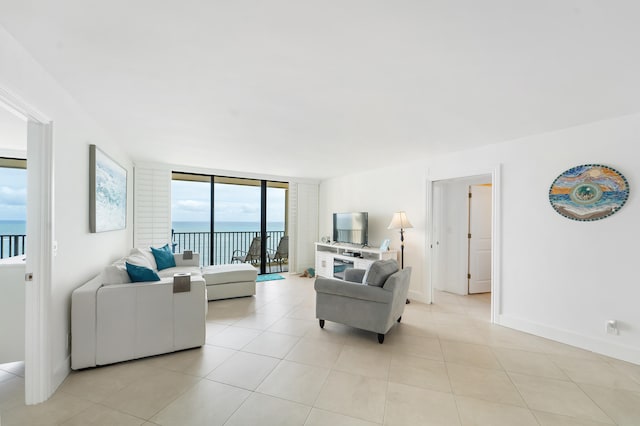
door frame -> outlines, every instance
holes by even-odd
[[[33,279],[25,282],[25,401],[27,405],[36,404],[47,400],[53,392],[52,383],[53,370],[52,365],[49,319],[52,301],[51,294],[53,265],[54,231],[53,211],[54,199],[53,124],[49,118],[5,89],[0,86],[0,102],[27,123],[27,174],[28,178],[27,195],[27,228],[26,271],[33,274]]]
[[[491,312],[490,319],[492,323],[499,323],[499,319],[502,312],[501,299],[502,278],[501,274],[502,266],[502,234],[501,219],[502,213],[501,206],[502,190],[501,163],[491,167],[480,167],[472,170],[441,174],[442,175],[428,173],[426,181],[426,232],[427,236],[425,240],[426,266],[428,272],[425,275],[424,285],[425,303],[433,304],[433,286],[435,261],[434,246],[436,245],[434,224],[434,212],[436,208],[433,192],[433,186],[435,182],[455,179],[470,178],[482,175],[491,175],[492,191],[492,256],[491,260],[492,274],[491,297]]]

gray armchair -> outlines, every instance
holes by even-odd
[[[362,280],[365,274],[364,270],[352,269],[346,271],[345,281],[320,277],[316,279],[314,287],[316,292],[316,316],[319,320],[320,327],[323,328],[326,320],[339,323],[377,333],[379,343],[383,343],[385,335],[391,328],[395,322],[400,322],[404,309],[410,283],[411,267],[399,271],[396,260],[375,261],[366,275],[366,283],[358,282]]]

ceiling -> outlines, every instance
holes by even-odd
[[[318,1],[280,0],[135,0],[90,1],[82,0],[3,0],[0,6],[0,22],[134,159],[255,173],[320,179],[531,135],[640,111],[640,2],[633,0],[399,0],[330,0]]]

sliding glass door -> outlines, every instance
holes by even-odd
[[[214,264],[237,263],[249,263],[260,269],[264,261],[262,254],[263,240],[261,214],[261,180],[233,178],[214,176],[214,208],[213,212],[214,252]]]
[[[202,258],[202,265],[236,263],[247,263],[256,267],[260,273],[271,272],[271,265],[277,265],[277,271],[286,270],[288,259],[288,246],[286,236],[288,183],[242,178],[174,173],[172,189],[172,220],[175,231],[174,242],[177,252],[190,249],[205,254]],[[179,219],[192,217],[196,223]],[[186,229],[188,225],[195,230]],[[200,231],[206,226],[206,231]]]

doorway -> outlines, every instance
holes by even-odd
[[[45,401],[50,397],[58,383],[54,384],[53,370],[51,362],[49,314],[51,307],[51,291],[54,238],[53,206],[54,194],[52,122],[43,114],[2,88],[0,88],[0,108],[6,110],[26,123],[26,156],[29,160],[29,166],[27,170],[27,215],[25,272],[23,279],[25,307],[24,360],[25,404],[35,404]]]
[[[25,342],[25,294],[24,279],[26,268],[25,250],[26,246],[26,216],[27,172],[26,168],[27,134],[27,123],[25,119],[9,111],[4,105],[0,103],[0,342],[0,373],[2,372],[24,378]]]
[[[499,231],[497,227],[499,213],[497,209],[499,196],[499,167],[489,173],[478,175],[457,176],[431,180],[428,184],[428,222],[430,230],[429,246],[430,256],[430,273],[427,277],[427,291],[431,302],[437,304],[438,295],[444,298],[448,295],[455,295],[457,300],[462,301],[467,297],[485,300],[488,306],[486,317],[496,323],[498,308],[497,304],[499,287],[496,283],[496,273],[500,270],[497,266],[500,260],[498,239]]]

